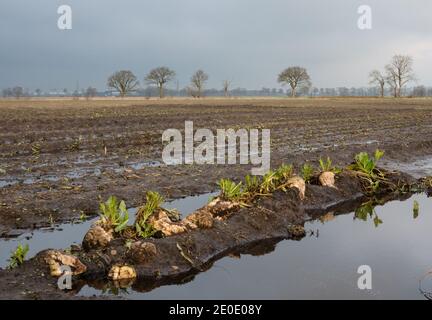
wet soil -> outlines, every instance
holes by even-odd
[[[276,243],[284,239],[301,239],[306,235],[294,232],[293,227],[303,226],[306,221],[324,215],[330,211],[334,214],[349,212],[358,207],[366,198],[360,180],[351,174],[345,172],[337,176],[336,188],[308,185],[306,191],[306,199],[301,201],[297,189],[290,189],[286,192],[275,192],[272,196],[260,198],[249,207],[225,213],[222,220],[215,220],[214,226],[209,229],[200,229],[160,239],[145,240],[156,245],[157,255],[146,256],[143,260],[127,246],[125,240],[120,238],[113,241],[106,248],[87,251],[78,246],[72,249],[72,254],[80,259],[87,269],[85,273],[73,279],[74,288],[70,291],[60,291],[56,286],[56,279],[49,275],[49,269],[45,260],[48,251],[43,251],[19,268],[12,270],[0,271],[0,298],[31,299],[72,299],[83,298],[76,295],[82,287],[89,284],[96,288],[102,289],[106,287],[109,270],[115,265],[131,265],[136,269],[137,279],[115,282],[111,284],[119,289],[131,286],[136,291],[145,292],[160,286],[191,281],[197,273],[208,270],[214,262],[228,255],[236,255],[243,253],[254,253],[259,254],[268,247],[268,243]],[[386,177],[397,184],[413,184],[416,180],[405,174],[389,173]],[[409,194],[402,194],[385,192],[379,196],[381,202],[403,197],[409,197]]]
[[[52,222],[61,223],[76,219],[83,213],[89,216],[95,216],[99,197],[106,198],[112,194],[124,199],[130,207],[139,206],[143,201],[146,190],[160,191],[168,200],[215,191],[218,179],[225,177],[238,179],[250,172],[250,165],[185,165],[167,166],[161,163],[162,144],[161,139],[162,132],[169,128],[183,129],[185,120],[193,120],[195,128],[208,128],[214,130],[221,128],[271,128],[271,155],[272,167],[287,162],[301,165],[306,159],[315,164],[320,156],[330,155],[335,163],[342,165],[349,163],[356,152],[380,148],[386,151],[385,161],[390,165],[396,161],[408,163],[419,157],[430,156],[432,152],[432,101],[428,99],[274,99],[261,100],[257,99],[159,100],[109,100],[91,101],[45,100],[0,101],[0,237],[13,237],[32,229],[50,226]]]
[[[307,160],[315,165],[319,157],[331,156],[335,164],[342,166],[351,162],[354,155],[360,151],[374,151],[377,147],[386,151],[384,166],[392,167],[394,163],[409,163],[419,158],[428,159],[432,154],[432,101],[427,99],[314,99],[278,100],[240,99],[224,100],[176,100],[58,101],[0,101],[0,237],[15,237],[27,231],[77,219],[83,213],[91,217],[95,216],[99,199],[114,195],[125,200],[129,208],[141,205],[148,190],[160,191],[168,200],[216,191],[219,178],[239,179],[250,172],[250,166],[238,165],[187,165],[167,166],[161,163],[162,132],[169,128],[183,129],[185,120],[193,120],[195,129],[262,128],[271,129],[272,142],[271,157],[273,167],[286,163],[293,163],[298,167]],[[209,267],[214,260],[233,251],[246,250],[255,242],[288,237],[287,227],[291,224],[302,224],[309,214],[325,214],[330,207],[346,205],[352,210],[362,196],[356,184],[340,188],[341,195],[322,187],[316,194],[313,186],[307,190],[307,199],[301,208],[295,205],[296,193],[289,195],[276,194],[274,199],[265,199],[260,206],[264,209],[242,210],[231,217],[229,224],[218,223],[210,231],[211,239],[230,234],[235,235],[221,242],[224,246],[201,247],[194,267],[187,260],[173,261],[167,258],[179,259],[177,242],[186,250],[196,250],[190,243],[205,243],[205,237],[199,233],[167,238],[158,243],[165,258],[154,262],[152,267],[139,266],[139,277],[151,277],[157,286],[170,282],[184,281],[193,274]],[[33,299],[44,298],[77,298],[72,294],[57,290],[56,281],[47,274],[45,265],[36,257],[17,270],[0,272],[0,297]],[[104,257],[104,267],[91,267],[93,259],[88,259],[90,274],[98,281],[105,269],[120,258]],[[153,270],[159,270],[158,277],[154,277]]]

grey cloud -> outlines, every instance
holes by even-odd
[[[232,79],[235,86],[254,88],[277,87],[276,78],[280,70],[290,65],[303,65],[309,69],[315,85],[321,87],[367,85],[367,74],[370,69],[382,67],[394,53],[407,53],[414,56],[417,75],[423,84],[432,84],[432,41],[430,15],[432,4],[429,0],[371,0],[367,1],[343,0],[318,1],[262,0],[162,0],[155,1],[121,0],[66,0],[60,1],[2,0],[0,7],[0,88],[17,84],[32,88],[74,88],[77,79],[82,86],[91,85],[104,89],[107,76],[115,70],[125,68],[133,70],[141,81],[150,68],[159,65],[167,65],[176,70],[181,86],[187,85],[191,72],[201,67],[210,74],[209,87],[220,87],[223,78]],[[73,9],[73,30],[61,31],[57,29],[57,6],[68,3]],[[373,8],[373,30],[361,31],[357,29],[357,6],[367,4]]]

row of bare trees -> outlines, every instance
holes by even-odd
[[[390,63],[386,65],[383,72],[377,70],[373,70],[369,75],[370,80],[370,84],[374,84],[378,86],[380,91],[380,96],[384,98],[386,83],[390,87],[393,97],[402,97],[403,89],[407,83],[416,79],[413,70],[413,60],[411,56],[405,55],[394,55]]]
[[[309,88],[311,85],[310,77],[305,68],[296,66],[285,69],[278,77],[278,83],[287,84],[291,87],[291,96],[295,97],[298,88]],[[118,91],[121,97],[123,97],[132,92],[136,91],[139,87],[139,81],[133,72],[129,70],[122,70],[116,72],[109,77],[107,83],[108,87]],[[160,98],[164,98],[164,89],[166,84],[175,78],[176,72],[166,67],[158,67],[149,72],[144,79],[147,84],[154,85],[158,88]],[[199,98],[202,97],[206,82],[208,81],[209,77],[203,70],[197,70],[192,76],[190,86],[187,87],[187,90],[191,96]],[[3,93],[4,96],[15,96],[18,98],[23,95],[23,91],[22,87],[17,87]],[[89,99],[97,95],[97,90],[92,87],[88,87],[84,93],[85,97]],[[227,98],[229,95],[229,90],[232,83],[228,80],[224,80],[222,84],[224,94]],[[79,98],[77,91],[73,96]]]
[[[413,70],[413,58],[407,55],[394,55],[390,63],[385,66],[384,73],[378,70],[374,70],[369,74],[370,80],[370,84],[374,84],[379,87],[381,98],[385,95],[385,85],[388,84],[394,97],[400,97],[407,83],[416,79]],[[311,86],[311,79],[306,69],[299,66],[294,66],[286,69],[281,72],[278,77],[278,82],[284,85],[289,85],[291,90],[291,96],[295,97],[298,90],[309,90]],[[109,77],[107,82],[107,86],[118,91],[121,97],[123,97],[139,88],[139,81],[132,71],[128,70],[122,70],[116,72]],[[164,98],[164,89],[167,83],[175,79],[176,72],[167,67],[163,66],[151,70],[144,79],[147,84],[157,86],[160,98]],[[187,90],[190,95],[198,98],[202,97],[206,82],[208,81],[209,77],[203,70],[198,70],[192,76]],[[5,89],[2,96],[14,96],[18,98],[24,94],[22,87],[17,87],[10,89]],[[94,97],[97,93],[95,88],[89,87],[84,94],[88,98]],[[231,82],[226,80],[222,84],[225,97],[228,96]]]
[[[381,97],[384,97],[386,84],[388,84],[394,97],[402,97],[404,87],[411,81],[415,81],[416,79],[413,70],[413,57],[406,55],[394,55],[390,63],[385,66],[384,74],[378,70],[373,70],[370,74],[370,84],[378,85]],[[284,85],[289,85],[291,89],[291,96],[295,97],[298,89],[304,89],[308,90],[311,86],[311,79],[306,69],[298,66],[290,67],[281,72],[278,77],[278,82]]]
[[[23,87],[19,86],[15,86],[17,87],[3,89],[2,92],[2,96],[5,98],[10,97],[14,97],[17,99],[18,99],[25,95],[25,91],[24,91]]]
[[[7,98],[12,97],[19,99],[22,97],[26,97],[30,96],[29,92],[22,87],[20,86],[15,86],[17,87],[3,89],[2,94],[3,98]],[[90,86],[83,92],[84,98],[89,99],[95,97],[98,93],[96,88]],[[77,89],[76,91],[71,94],[74,99],[78,99],[81,95],[78,91]],[[42,92],[40,89],[36,89],[35,92],[36,96],[41,96]],[[67,89],[64,89],[63,92],[64,96],[68,96]]]
[[[394,55],[390,63],[386,65],[383,73],[378,70],[373,70],[370,74],[370,84],[378,85],[381,97],[384,97],[386,84],[388,84],[394,97],[402,97],[404,87],[411,81],[415,81],[416,79],[413,70],[413,57],[406,55]],[[298,89],[307,89],[311,87],[311,79],[306,69],[298,66],[293,67],[290,67],[281,72],[278,77],[278,82],[284,85],[289,85],[291,89],[291,96],[295,97]]]
[[[121,97],[123,97],[132,92],[136,91],[139,87],[139,81],[132,71],[126,70],[122,70],[114,73],[108,79],[107,86],[118,91]],[[160,98],[164,98],[164,89],[167,83],[175,79],[176,72],[165,66],[153,69],[149,72],[144,79],[145,84],[157,86]],[[209,77],[203,70],[198,70],[191,76],[191,84],[187,89],[190,95],[194,97],[202,97],[206,82],[208,81]],[[223,83],[223,89],[226,96],[228,96],[231,82],[226,79]]]

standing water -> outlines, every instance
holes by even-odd
[[[236,299],[240,298],[245,299],[425,299],[419,288],[420,283],[425,291],[432,292],[432,277],[421,279],[432,267],[432,200],[420,193],[405,201],[392,201],[364,215],[359,212],[333,217],[331,213],[325,219],[308,222],[305,226],[310,235],[298,242],[290,240],[283,241],[277,244],[275,250],[270,245],[268,249],[271,253],[260,256],[243,254],[240,259],[236,257],[226,257],[216,262],[209,271],[197,275],[193,281],[182,285],[163,286],[145,294],[131,289],[121,290],[119,294],[130,299]],[[370,266],[372,274],[372,290],[359,290],[358,281],[362,275],[357,272],[359,267],[364,265]],[[79,295],[88,296],[110,295],[109,290],[101,291],[86,285],[80,290]],[[420,205],[418,214],[413,211],[415,200]]]
[[[69,223],[47,229],[37,230],[30,233],[23,234],[17,238],[9,239],[0,239],[0,267],[6,267],[12,251],[15,250],[18,244],[29,245],[29,251],[26,259],[31,258],[39,252],[46,249],[65,249],[69,247],[73,244],[80,244],[91,226],[98,218],[83,222]],[[176,209],[184,216],[206,205],[211,197],[216,195],[216,193],[209,193],[201,195],[188,197],[164,203],[162,206],[168,209]],[[128,209],[130,217],[128,221],[132,222],[137,211],[137,208]]]

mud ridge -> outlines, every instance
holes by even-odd
[[[306,185],[305,199],[301,200],[300,192],[295,188],[290,188],[286,192],[278,191],[267,197],[261,197],[250,206],[217,212],[208,205],[196,212],[210,211],[215,219],[213,225],[208,228],[200,228],[159,239],[148,239],[137,241],[138,245],[145,243],[147,247],[155,248],[155,252],[141,251],[127,245],[125,239],[120,238],[112,240],[105,248],[91,249],[87,251],[80,247],[75,247],[69,252],[61,253],[78,260],[85,270],[76,274],[73,279],[74,287],[72,291],[64,292],[57,289],[55,277],[50,276],[50,268],[47,263],[47,258],[52,254],[52,250],[41,251],[35,258],[25,262],[18,270],[0,270],[0,281],[1,285],[0,298],[9,297],[29,299],[42,298],[75,298],[81,287],[87,284],[97,287],[105,286],[109,279],[115,287],[131,287],[138,291],[148,291],[159,286],[190,281],[198,273],[208,270],[214,262],[228,255],[249,252],[271,251],[276,243],[285,239],[301,240],[305,235],[304,225],[306,221],[325,215],[330,211],[334,214],[350,213],[370,197],[365,194],[364,187],[358,177],[346,171],[338,175],[334,187],[327,187],[311,184]],[[412,186],[418,183],[415,179],[405,173],[389,172],[387,178],[399,186]],[[384,190],[374,196],[384,202],[410,196],[410,192],[400,193],[388,190]],[[129,267],[135,274],[130,277],[114,279],[111,275],[113,268]],[[125,270],[117,269],[119,275]]]

